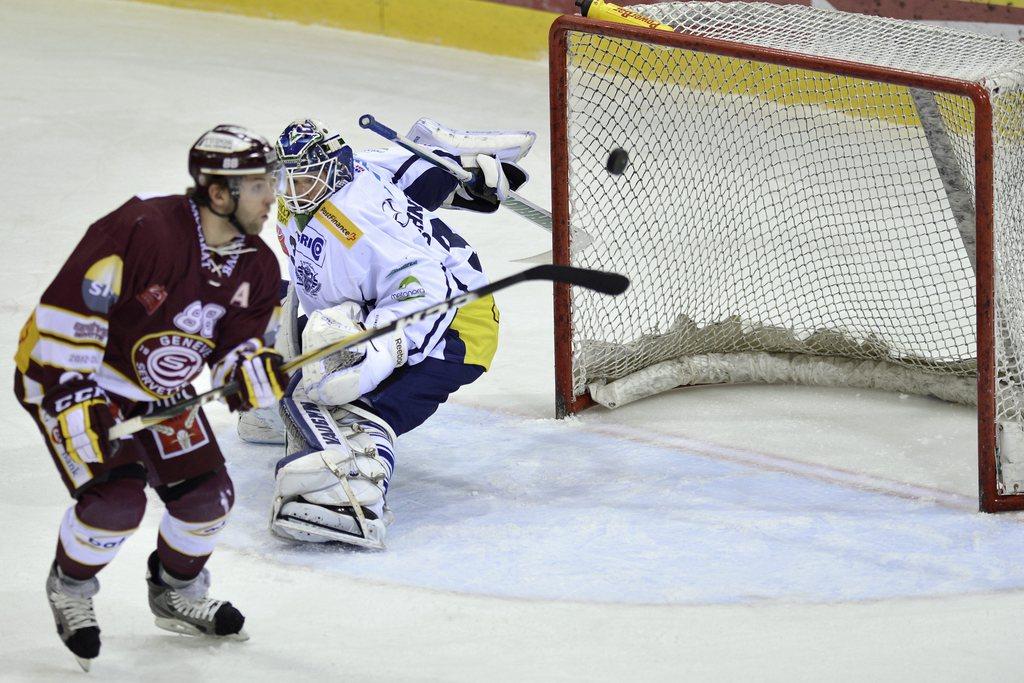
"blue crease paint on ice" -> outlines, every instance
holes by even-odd
[[[227,546],[328,573],[448,591],[532,599],[655,604],[740,603],[754,601],[853,601],[1019,589],[1024,587],[1024,549],[1019,542],[1022,526],[1014,517],[982,515],[688,452],[682,449],[654,447],[589,431],[585,426],[508,416],[448,403],[428,423],[398,440],[397,469],[388,498],[396,516],[385,552],[354,551],[338,545],[310,546],[277,539],[267,531],[273,468],[280,449],[224,439],[238,489],[244,491],[224,540]]]

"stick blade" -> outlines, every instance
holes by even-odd
[[[565,283],[590,289],[604,294],[617,295],[625,291],[629,285],[629,279],[624,275],[617,273],[559,265],[542,265],[527,270],[532,279],[542,279]]]

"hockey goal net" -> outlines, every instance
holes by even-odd
[[[559,416],[599,403],[612,408],[681,385],[757,382],[871,387],[978,405],[981,508],[989,511],[1024,508],[1024,394],[1021,373],[1024,341],[1024,47],[1001,39],[901,21],[796,6],[753,3],[669,2],[628,8],[667,26],[658,30],[571,17],[559,17],[551,32],[552,163],[555,262],[624,272],[634,283],[625,295],[613,298],[556,288],[556,391]],[[630,159],[622,174],[608,172],[607,159],[614,148],[624,148]]]

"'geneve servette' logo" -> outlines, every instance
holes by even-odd
[[[213,351],[214,345],[208,340],[195,335],[167,331],[147,335],[136,343],[132,351],[132,364],[140,384],[150,393],[158,397],[165,397],[174,393],[199,375],[205,361]]]

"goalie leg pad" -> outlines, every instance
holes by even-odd
[[[389,426],[372,413],[351,405],[329,408],[305,399],[300,390],[284,401],[288,455],[278,463],[271,530],[284,537],[311,542],[338,541],[371,548],[384,548],[385,527],[392,519],[385,505],[385,495],[394,464],[392,451],[394,435]]]

